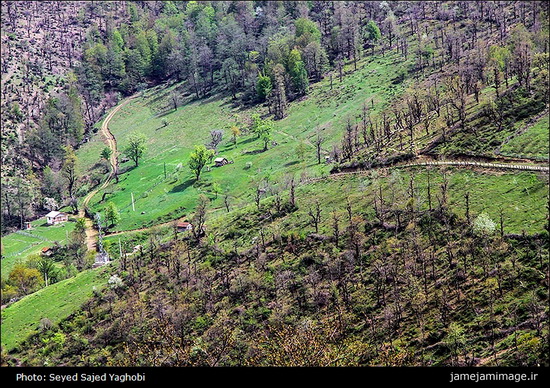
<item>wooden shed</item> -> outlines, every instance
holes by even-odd
[[[180,232],[192,231],[193,227],[191,223],[187,221],[183,221],[179,220],[177,224],[177,230]]]
[[[226,158],[222,157],[219,157],[214,160],[215,164],[216,167],[220,167],[225,165],[229,163],[229,162]]]

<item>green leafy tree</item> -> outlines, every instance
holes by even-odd
[[[371,45],[372,50],[372,54],[374,54],[374,48],[376,44],[381,37],[381,33],[379,28],[377,24],[372,20],[370,20],[366,25],[364,37]]]
[[[124,150],[124,154],[134,162],[136,167],[139,165],[139,161],[141,157],[142,157],[146,150],[146,138],[143,134],[139,133],[134,133],[130,135],[128,140],[128,144]]]
[[[1,293],[1,303],[4,304],[8,303],[11,300],[16,297],[18,292],[16,287],[15,287],[7,283],[2,286]]]
[[[502,47],[498,45],[494,45],[489,48],[488,68],[492,73],[492,79],[495,86],[496,96],[500,98],[500,91],[503,75],[508,72],[504,70],[508,68],[510,52],[507,47]]]
[[[312,21],[306,18],[299,18],[294,22],[295,28],[295,32],[296,42],[299,47],[303,48],[312,42],[321,42],[321,33],[315,22]]]
[[[120,215],[118,210],[116,206],[113,202],[109,202],[105,208],[104,210],[105,212],[105,218],[107,222],[110,226],[113,226],[117,224],[120,220]]]
[[[272,129],[272,124],[264,126],[264,131],[263,131],[260,137],[263,143],[264,143],[264,147],[263,149],[265,152],[268,148],[268,146],[269,142],[272,140],[272,133],[271,135]]]
[[[449,325],[447,334],[444,340],[444,342],[450,351],[454,365],[458,364],[458,358],[461,351],[464,347],[466,343],[466,338],[464,333],[464,329],[459,325],[454,322]]]
[[[68,266],[72,265],[74,260],[76,267],[80,270],[84,269],[85,265],[85,258],[87,250],[86,237],[86,222],[84,218],[79,218],[77,221],[73,230],[69,235],[69,239],[67,243],[68,252],[67,259],[65,263]]]
[[[8,279],[9,283],[18,289],[19,295],[26,295],[38,289],[41,285],[43,280],[39,271],[35,268],[28,268],[22,265],[16,265],[10,273]]]
[[[167,74],[168,64],[168,58],[176,44],[174,33],[170,30],[167,30],[164,35],[163,35],[156,51],[152,56],[152,68],[153,76],[162,79],[166,78]]]
[[[45,282],[46,288],[49,284],[51,279],[55,276],[56,270],[54,262],[51,258],[45,256],[41,256],[37,263],[36,267],[42,276]]]
[[[215,181],[212,185],[212,192],[214,192],[216,200],[218,198],[218,194],[222,192],[222,190],[220,184],[216,182]]]
[[[103,79],[108,86],[112,88],[119,86],[120,83],[126,74],[123,52],[115,45],[109,45],[105,58],[105,64],[102,70]]]
[[[257,113],[252,116],[253,125],[252,126],[252,132],[256,134],[258,139],[261,139],[264,143],[264,151],[268,149],[268,143],[271,141],[272,137],[273,124],[272,120],[267,119],[267,120],[262,119]]]
[[[77,161],[77,157],[72,147],[70,145],[65,148],[65,156],[61,172],[63,177],[65,180],[67,185],[67,189],[71,204],[75,212],[78,212],[77,201],[75,197],[77,179],[78,179],[76,168]]]
[[[109,161],[112,154],[112,149],[110,147],[106,147],[102,150],[101,155],[101,157],[107,161]]]
[[[231,131],[233,143],[236,145],[237,143],[237,137],[241,135],[241,131],[239,127],[236,125],[232,125],[230,129]]]
[[[62,108],[67,118],[67,131],[70,135],[70,144],[75,146],[82,141],[85,127],[83,113],[81,108],[82,106],[82,100],[77,85],[77,77],[74,72],[70,71],[66,77],[68,84],[68,89],[66,99],[62,98]]]
[[[141,58],[141,62],[143,66],[144,75],[148,75],[151,71],[151,63],[152,53],[151,46],[148,39],[147,32],[142,30],[135,36],[135,48],[139,53]]]
[[[291,79],[292,85],[294,92],[300,96],[305,94],[307,90],[309,82],[308,79],[308,75],[303,61],[300,53],[295,47],[290,53],[288,59],[288,73]]]
[[[125,94],[130,94],[138,89],[139,85],[143,82],[146,70],[146,64],[139,50],[126,48],[123,53],[123,55],[125,66],[125,75],[118,88]]]
[[[265,101],[271,92],[273,87],[272,88],[271,78],[268,76],[264,75],[260,73],[256,84],[256,90],[258,97],[261,101]]]
[[[307,151],[307,147],[304,142],[299,142],[295,150],[295,152],[297,156],[300,161],[304,161],[306,152]]]
[[[204,166],[211,161],[215,154],[214,150],[209,150],[203,145],[196,145],[193,152],[191,153],[189,163],[189,167],[194,174],[197,181],[200,179],[200,175]]]

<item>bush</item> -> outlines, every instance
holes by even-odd
[[[493,234],[496,228],[495,224],[489,217],[486,213],[481,213],[474,221],[473,226],[473,230],[475,234],[480,235],[489,235]]]
[[[39,327],[40,331],[45,331],[49,330],[53,327],[53,323],[47,318],[43,318],[40,320]]]

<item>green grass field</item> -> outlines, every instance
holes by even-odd
[[[513,138],[501,148],[501,152],[503,155],[515,157],[523,157],[537,159],[548,160],[549,156],[550,130],[548,113],[542,117],[531,127],[525,132],[520,135]]]
[[[407,64],[396,64],[397,53],[389,53],[384,57],[379,56],[359,62],[357,71],[347,75],[341,84],[334,76],[332,90],[328,78],[314,85],[306,99],[292,103],[287,117],[275,122],[273,140],[277,145],[262,153],[263,144],[251,134],[241,136],[236,146],[232,145],[228,128],[235,123],[243,123],[255,112],[268,113],[265,107],[240,110],[233,108],[230,98],[215,98],[187,103],[176,110],[170,108],[170,92],[177,86],[157,87],[131,102],[115,115],[109,126],[117,141],[119,151],[124,150],[130,133],[141,132],[148,138],[147,151],[138,168],[131,168],[132,162],[121,163],[121,169],[129,169],[120,178],[119,185],[112,184],[93,198],[90,204],[93,211],[101,211],[110,200],[120,209],[121,221],[114,230],[128,230],[146,227],[193,213],[199,193],[205,193],[212,199],[214,207],[223,208],[223,194],[228,194],[234,205],[240,206],[253,201],[254,185],[262,179],[277,180],[288,174],[307,172],[314,175],[328,172],[328,166],[316,166],[316,154],[311,141],[315,136],[315,128],[319,126],[325,139],[324,151],[328,153],[334,141],[338,143],[348,116],[354,122],[360,114],[363,102],[368,102],[372,112],[379,111],[394,96],[400,93],[405,84],[392,84],[397,68]],[[186,165],[194,145],[209,143],[210,130],[225,129],[224,139],[217,152],[235,163],[203,172],[200,185],[195,185],[192,173]],[[91,167],[99,158],[100,147],[96,137],[79,151],[81,172]],[[295,151],[300,140],[305,143],[307,150],[303,161],[299,161]],[[220,186],[222,193],[217,197],[212,191],[213,182]],[[132,192],[135,200],[135,212],[132,208]],[[100,202],[104,192],[108,193],[104,201]],[[351,65],[346,65],[346,71],[351,72]],[[163,119],[170,123],[163,127]],[[166,178],[163,172],[166,165]]]
[[[337,212],[340,216],[342,231],[347,225],[346,203],[349,198],[354,214],[366,220],[375,220],[373,200],[381,184],[385,207],[405,210],[407,206],[409,183],[412,176],[414,180],[415,206],[416,210],[425,210],[429,208],[427,192],[428,171],[424,168],[415,167],[398,169],[394,168],[365,175],[351,175],[298,186],[296,192],[298,210],[286,216],[275,220],[265,229],[266,235],[292,230],[307,234],[315,232],[307,213],[309,209],[317,200],[322,206],[322,215],[318,233],[332,235],[332,223],[331,212]],[[488,173],[450,167],[445,170],[448,178],[448,204],[452,212],[465,219],[465,193],[470,192],[470,214],[472,220],[484,211],[495,223],[498,231],[500,223],[500,209],[503,213],[504,233],[513,233],[520,234],[524,231],[528,234],[543,232],[546,218],[546,207],[548,191],[547,178],[529,172],[513,173]],[[250,218],[247,213],[255,211],[256,205],[252,204],[244,208],[224,215],[220,212],[216,218],[212,217],[210,225],[214,233],[226,234],[229,224],[239,238],[238,246],[248,246],[257,235],[260,225],[242,223],[244,219]],[[443,169],[432,169],[430,173],[432,208],[438,208],[437,197],[441,195],[439,189],[443,179]],[[226,249],[232,249],[231,240]],[[288,199],[288,192],[283,197]]]
[[[68,316],[90,297],[95,289],[100,290],[105,286],[110,275],[110,266],[105,266],[97,269],[82,272],[75,277],[54,284],[25,297],[2,310],[2,334],[1,339],[2,347],[9,351],[23,341],[28,336],[37,331],[41,318],[47,318],[55,325]]]
[[[56,225],[47,225],[44,217],[32,222],[32,229],[8,234],[2,237],[3,256],[1,266],[2,277],[6,278],[14,265],[20,262],[24,262],[29,255],[39,253],[42,248],[51,246],[56,242],[62,245],[66,242],[67,237],[75,227],[75,220],[70,217],[68,222]]]

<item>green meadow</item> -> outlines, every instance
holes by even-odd
[[[430,182],[430,193],[432,208],[438,208],[438,199],[441,195],[440,188],[445,174],[448,181],[448,208],[460,218],[465,219],[465,196],[468,192],[471,221],[482,213],[486,213],[496,226],[495,233],[498,233],[500,226],[500,213],[502,209],[504,233],[527,234],[543,232],[547,214],[546,206],[548,193],[547,178],[530,172],[512,173],[499,173],[479,172],[469,169],[445,168],[434,168],[429,171],[424,168],[412,168],[395,168],[373,171],[364,175],[351,175],[323,180],[298,186],[296,191],[297,211],[262,225],[252,222],[251,214],[256,213],[256,205],[252,204],[246,207],[218,217],[212,220],[210,224],[213,232],[234,236],[240,240],[237,245],[247,247],[258,234],[260,228],[265,228],[266,235],[277,234],[289,230],[300,230],[303,235],[315,232],[308,213],[315,202],[321,203],[321,220],[318,233],[328,235],[333,233],[332,212],[339,214],[342,231],[347,226],[347,215],[346,204],[351,203],[354,214],[365,220],[375,220],[375,215],[373,205],[374,197],[379,195],[379,190],[381,186],[385,209],[407,210],[410,184],[412,178],[415,199],[414,206],[417,211],[424,211],[429,208],[428,193],[428,178]],[[262,203],[267,207],[271,206],[271,200],[267,199]],[[283,196],[288,199],[288,192]]]
[[[329,166],[317,165],[316,154],[313,144],[317,126],[325,139],[323,146],[323,157],[340,138],[348,116],[354,123],[359,118],[363,102],[368,103],[372,113],[376,113],[404,89],[404,84],[396,84],[392,82],[398,69],[408,63],[397,64],[397,54],[390,53],[385,55],[363,60],[358,64],[358,71],[352,72],[352,64],[345,67],[347,74],[340,83],[337,73],[333,76],[332,87],[329,77],[311,87],[308,97],[290,104],[287,118],[274,122],[273,141],[266,152],[262,151],[263,143],[247,131],[250,116],[254,113],[267,114],[267,108],[235,109],[229,97],[218,97],[185,103],[176,110],[171,107],[170,93],[180,85],[160,86],[150,89],[121,109],[110,122],[109,127],[116,138],[119,153],[126,147],[128,136],[137,131],[147,136],[147,150],[139,166],[134,168],[131,161],[121,163],[120,168],[123,173],[118,184],[112,183],[92,199],[90,206],[94,212],[101,211],[110,200],[120,211],[122,221],[112,230],[129,230],[147,227],[188,215],[193,212],[199,194],[206,194],[212,201],[215,208],[224,208],[223,196],[227,195],[233,206],[243,206],[253,201],[254,187],[262,180],[274,181],[282,179],[286,174],[303,174],[316,175],[327,174]],[[204,169],[200,182],[195,182],[187,163],[194,145],[209,143],[210,130],[224,129],[224,138],[218,149],[218,156],[223,156],[235,163],[218,168]],[[81,171],[89,170],[99,160],[102,147],[97,144],[97,136],[78,151]],[[238,125],[243,133],[233,145],[229,128],[233,125]],[[302,161],[295,149],[301,141],[306,150]]]
[[[29,255],[39,253],[43,247],[50,247],[56,242],[62,245],[66,242],[68,236],[74,228],[75,224],[75,219],[71,218],[67,222],[56,225],[47,225],[45,218],[41,218],[32,222],[32,229],[11,233],[2,237],[2,254],[3,256],[1,265],[2,275],[3,278],[7,277],[13,266],[19,262],[24,262]]]
[[[542,117],[532,126],[525,132],[513,138],[501,148],[501,153],[506,156],[519,157],[523,157],[542,160],[548,160],[549,156],[550,130],[548,113]]]
[[[45,318],[56,325],[81,306],[93,294],[94,290],[100,291],[105,286],[110,275],[110,266],[104,266],[96,269],[83,271],[73,278],[64,280],[44,288],[10,305],[2,310],[2,347],[9,351],[15,347],[33,333],[37,332],[41,320]]]

